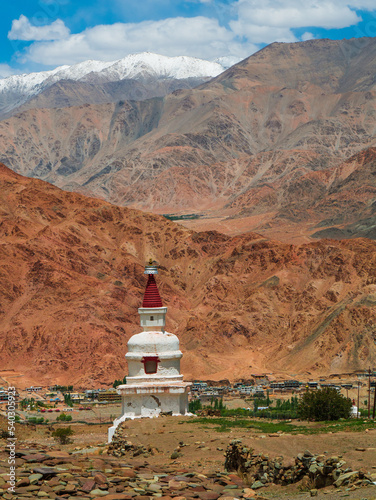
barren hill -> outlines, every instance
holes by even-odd
[[[376,365],[376,242],[364,239],[342,241],[328,240],[297,246],[268,240],[253,232],[231,237],[214,231],[193,232],[163,218],[61,190],[40,180],[24,178],[1,165],[0,177],[0,361],[2,369],[14,369],[24,374],[19,384],[73,383],[99,386],[126,375],[125,355],[127,339],[140,330],[137,309],[140,305],[146,281],[143,271],[144,262],[151,256],[160,263],[159,286],[164,303],[168,307],[167,330],[179,334],[183,351],[182,372],[190,378],[232,379],[263,371],[284,375],[310,373],[312,377],[324,373],[349,371]]]
[[[62,109],[31,109],[0,123],[0,160],[18,173],[46,180],[64,189],[91,194],[117,204],[160,213],[198,213],[217,218],[219,227],[226,231],[231,224],[233,233],[253,229],[269,235],[285,226],[286,235],[291,224],[303,238],[316,231],[315,225],[335,218],[335,213],[315,212],[316,197],[330,196],[327,190],[343,181],[346,171],[341,165],[354,155],[375,145],[376,117],[375,60],[376,38],[337,41],[317,40],[291,44],[274,43],[197,88],[177,91],[164,97],[140,101],[121,101],[117,103],[75,106]],[[300,212],[303,202],[313,208],[303,221]],[[354,204],[361,186],[353,182]],[[198,223],[210,228],[213,219],[203,219]],[[370,187],[374,189],[374,178],[369,176]],[[375,201],[369,195],[367,203]],[[356,217],[348,222],[357,223]]]

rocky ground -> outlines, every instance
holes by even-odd
[[[16,450],[16,489],[13,495],[7,492],[9,474],[8,456],[5,451],[0,452],[0,496],[7,500],[15,498],[52,498],[74,500],[102,498],[124,500],[151,500],[155,498],[180,500],[194,498],[201,500],[209,500],[241,498],[276,499],[317,497],[336,500],[342,498],[371,500],[376,498],[376,486],[368,484],[376,479],[376,430],[372,429],[366,432],[305,435],[301,434],[265,434],[249,429],[231,429],[226,432],[216,433],[211,426],[194,423],[195,417],[189,419],[165,417],[157,419],[147,419],[127,421],[121,433],[130,446],[117,456],[113,454],[117,446],[109,447],[105,444],[107,426],[72,425],[75,432],[72,444],[58,445],[51,436],[51,432],[46,426],[39,426],[36,430],[17,425],[16,432],[19,437]],[[230,443],[238,440],[252,452],[252,460],[268,466],[268,474],[279,460],[289,470],[298,464],[295,470],[302,470],[303,461],[310,467],[320,467],[320,459],[325,466],[335,464],[339,481],[338,486],[328,486],[317,489],[307,477],[294,484],[284,485],[270,483],[266,486],[261,486],[241,471],[240,476],[234,471],[225,471],[225,456]],[[0,449],[4,450],[7,442],[3,438]]]

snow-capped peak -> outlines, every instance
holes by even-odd
[[[91,73],[103,77],[108,81],[129,78],[137,79],[142,77],[149,76],[160,78],[170,78],[181,79],[193,77],[213,77],[223,72],[224,68],[221,64],[187,56],[169,57],[147,52],[127,56],[119,60],[109,62],[89,60],[70,66],[60,66],[52,70],[26,74],[13,75],[0,80],[0,92],[15,87],[20,90],[29,91],[45,82],[51,84],[64,79],[83,80]]]
[[[60,66],[52,70],[26,74],[14,75],[0,80],[0,105],[1,111],[7,113],[21,105],[53,84],[61,80],[90,81],[108,82],[129,79],[138,79],[149,78],[164,79],[168,78],[177,79],[214,77],[224,71],[225,67],[217,62],[211,62],[196,58],[185,56],[169,57],[147,52],[132,54],[116,61],[105,62],[103,61],[89,60],[70,66]]]

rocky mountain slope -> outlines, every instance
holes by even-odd
[[[331,195],[329,191],[358,169],[354,155],[375,145],[376,88],[374,83],[376,38],[341,40],[315,40],[292,44],[272,44],[199,87],[191,90],[178,90],[163,98],[71,107],[62,109],[31,109],[0,123],[0,160],[19,173],[43,179],[65,189],[91,194],[115,203],[160,213],[203,213],[208,219],[194,221],[195,227],[211,227],[215,216],[219,229],[235,233],[244,230],[257,230],[266,235],[302,235],[303,239],[325,226],[325,221],[337,220],[335,207],[316,207],[317,197],[321,200]],[[363,186],[352,183],[352,207],[344,216],[348,223],[358,223],[356,204],[365,202],[357,197]],[[369,190],[365,208],[368,212],[373,203],[374,177],[370,174],[367,179]]]
[[[233,379],[264,371],[287,377],[290,373],[318,375],[333,372],[343,372],[376,365],[376,242],[365,239],[340,241],[324,240],[302,245],[285,244],[268,240],[253,232],[232,237],[214,231],[193,232],[163,218],[61,190],[40,180],[22,177],[1,165],[0,170],[0,361],[2,369],[14,369],[22,374],[19,384],[75,383],[96,386],[109,383],[127,373],[124,356],[128,338],[140,330],[137,309],[141,302],[146,281],[142,266],[150,256],[160,262],[159,287],[164,304],[168,306],[167,330],[179,334],[184,354],[181,371],[189,378]]]
[[[176,57],[168,57],[150,53],[140,53],[127,56],[117,61],[107,62],[91,60],[82,62],[71,66],[61,66],[49,71],[11,76],[0,80],[0,117],[9,116],[24,109],[49,107],[53,108],[91,103],[114,102],[123,99],[133,99],[138,100],[158,96],[162,96],[176,89],[189,88],[196,86],[217,75],[223,71],[224,67],[220,64],[186,56]]]

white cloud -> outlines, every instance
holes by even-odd
[[[219,25],[218,20],[200,16],[191,18],[170,18],[158,21],[145,21],[138,23],[118,23],[111,25],[100,25],[87,29],[81,33],[71,35],[67,38],[50,42],[36,42],[27,49],[25,60],[47,65],[73,64],[87,59],[110,60],[121,58],[130,53],[149,51],[171,56],[184,55],[199,57],[210,60],[220,56],[234,56],[239,59],[247,56],[258,49],[254,45],[235,41],[231,31]]]
[[[315,37],[312,33],[308,32],[304,32],[306,33],[302,33],[304,34],[300,36],[302,37],[300,37],[302,41],[305,41],[314,39]]]
[[[0,78],[5,78],[13,75],[19,73],[19,71],[12,68],[7,64],[3,63],[0,63]]]
[[[337,0],[328,1],[310,0],[303,2],[299,0],[265,0],[261,3],[257,0],[238,0],[235,5],[237,9],[238,18],[230,22],[230,27],[236,35],[246,38],[253,43],[269,43],[273,41],[297,41],[291,28],[318,27],[327,29],[342,28],[356,24],[362,20],[345,2]]]
[[[8,34],[8,38],[11,40],[34,41],[51,40],[57,40],[67,38],[70,34],[70,30],[65,25],[63,21],[59,19],[48,25],[40,26],[32,25],[27,17],[22,14],[19,19],[13,20],[11,29]]]
[[[87,29],[80,33],[72,34],[62,21],[58,20],[46,26],[35,26],[23,15],[12,23],[12,28],[7,37],[11,39],[34,41],[21,55],[23,62],[31,62],[47,66],[73,64],[89,59],[108,61],[123,58],[126,54],[148,51],[172,56],[177,55],[187,55],[212,60],[220,57],[242,59],[252,54],[263,45],[274,42],[293,42],[314,38],[314,27],[328,29],[338,29],[355,25],[361,21],[356,9],[376,10],[375,0],[291,0],[236,0],[228,2],[223,0],[186,0],[191,2],[211,4],[212,17],[197,16],[188,18],[172,17],[155,21],[144,21],[136,23],[116,23],[112,25],[98,25]],[[143,5],[137,0],[138,4],[152,16],[152,5],[158,5],[152,0],[145,0]],[[129,8],[129,3],[122,0],[113,0],[124,9]],[[165,6],[174,2],[170,0],[162,0],[157,4]],[[297,39],[295,28],[306,32]],[[63,2],[67,0],[42,0],[47,4],[54,1]],[[136,5],[136,0],[129,0],[132,4]]]

